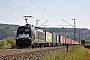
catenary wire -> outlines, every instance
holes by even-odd
[[[8,0],[5,1],[7,1],[20,9],[26,12],[31,14],[32,15],[30,12],[20,7]]]
[[[20,7],[14,3],[10,2],[12,1],[7,0],[8,2],[17,7],[26,12],[31,14],[32,16],[33,14],[26,10]],[[36,17],[38,17],[37,15]]]
[[[54,15],[48,10],[37,0],[36,1],[44,8],[44,13],[46,11],[50,12],[48,13],[50,14],[56,18],[56,19],[61,20],[59,18]]]
[[[53,16],[57,19],[60,20],[59,18],[54,15],[49,11],[37,0],[36,1],[44,8],[44,12],[46,10],[47,11]],[[73,26],[64,20],[61,21],[63,21],[68,24],[70,25],[68,26],[72,26],[73,28]]]
[[[20,11],[13,8],[1,2],[0,1],[1,4],[17,12],[23,15],[26,15],[24,13],[20,12]]]
[[[42,9],[35,3],[31,0],[30,1],[42,11],[49,17],[54,21],[57,23],[59,23],[55,21],[50,15],[46,13],[46,11]],[[45,9],[45,8],[44,7],[44,9]]]
[[[18,10],[17,10],[1,2],[0,3],[4,5],[7,7],[23,15],[26,15]],[[45,11],[43,11],[43,9],[41,9],[38,5],[34,3],[33,1],[29,0],[38,7],[41,10],[48,16],[52,19],[57,23],[51,16],[49,15]],[[19,9],[20,7],[17,6],[18,6],[12,3],[13,5],[17,6]],[[11,3],[10,1],[7,1]],[[44,9],[45,9],[45,8]]]

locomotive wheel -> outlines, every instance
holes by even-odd
[[[39,44],[40,49],[42,46],[42,44]]]
[[[33,50],[34,46],[34,45],[32,45],[31,47]]]

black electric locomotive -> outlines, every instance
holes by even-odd
[[[20,47],[27,47],[32,46],[30,47],[39,46],[41,47],[41,45],[45,45],[45,32],[43,32],[43,30],[37,28],[32,25],[28,24],[24,25],[26,26],[20,26],[17,31],[17,35],[16,44],[17,45]]]

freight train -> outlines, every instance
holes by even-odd
[[[52,32],[43,31],[41,28],[33,26],[34,25],[27,24],[24,26],[20,26],[17,31],[16,45],[20,47],[27,47],[31,46],[32,48],[36,47],[40,47],[44,46],[42,47],[49,46],[56,46],[70,44],[68,45],[74,44],[78,44],[80,43],[69,38],[65,38],[65,37],[61,35],[57,35],[56,33]]]

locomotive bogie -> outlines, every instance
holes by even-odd
[[[30,40],[15,40],[17,41],[16,44],[17,45],[19,46],[17,47],[29,47],[31,44]]]

